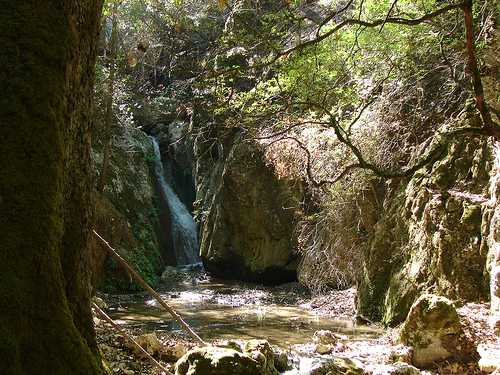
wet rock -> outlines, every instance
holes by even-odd
[[[245,345],[244,350],[244,354],[250,357],[258,362],[264,374],[274,375],[278,373],[275,367],[275,355],[269,343],[265,340],[249,340]]]
[[[182,280],[182,273],[176,268],[171,266],[167,266],[163,272],[162,271],[161,280],[163,282],[173,282]]]
[[[308,375],[363,375],[366,373],[363,369],[361,364],[357,361],[345,358],[335,358],[331,359],[320,359],[315,361]]]
[[[397,362],[390,365],[385,365],[377,366],[371,375],[420,375],[421,371],[415,367],[408,364],[404,362]]]
[[[420,297],[411,308],[409,315],[404,323],[399,336],[399,340],[402,344],[413,347],[413,351],[412,362],[416,367],[423,368],[431,366],[450,358],[460,362],[464,362],[474,360],[477,356],[477,352],[472,343],[468,341],[464,334],[460,324],[460,319],[451,301],[443,297],[427,294]]]
[[[291,368],[291,365],[286,351],[275,345],[272,346],[272,347],[274,354],[274,364],[275,368],[279,371],[282,372]]]

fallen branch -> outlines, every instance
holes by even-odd
[[[192,330],[172,308],[163,300],[159,294],[155,291],[146,283],[106,241],[93,229],[93,234],[106,248],[111,255],[136,281],[158,301],[160,305],[164,307],[184,329],[184,330],[202,346],[207,346],[207,344]]]
[[[103,311],[97,306],[95,302],[92,302],[94,309],[118,332],[122,335],[139,350],[155,365],[162,371],[167,375],[174,375],[170,372],[157,361],[141,346],[131,337],[123,330]]]

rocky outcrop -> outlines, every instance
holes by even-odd
[[[132,258],[128,255],[134,253],[134,249],[138,249],[140,245],[132,233],[126,219],[113,205],[105,196],[99,194],[94,189],[93,194],[94,208],[95,206],[93,229],[97,231],[101,237],[105,238],[112,248],[118,249],[127,262],[131,262]],[[108,267],[105,270],[105,262],[108,256],[108,250],[93,235],[91,238],[91,255],[92,285],[96,288],[107,291],[112,290],[118,284],[123,287],[130,286],[131,279],[123,269],[119,267]]]
[[[94,229],[104,237],[131,264],[136,265],[138,270],[146,280],[153,283],[157,272],[165,264],[173,263],[173,254],[169,253],[169,239],[169,216],[167,204],[162,201],[155,185],[154,170],[154,153],[152,143],[146,134],[129,124],[112,125],[111,153],[107,181],[102,196],[95,195],[95,212]],[[111,290],[130,287],[130,278],[118,267],[112,261],[105,264],[106,251],[97,243],[93,243],[94,267],[93,277],[96,285]],[[95,181],[102,167],[103,149],[102,140],[99,136],[99,124],[94,134],[91,154],[93,175]]]
[[[280,179],[275,175],[272,164],[266,161],[264,154],[255,141],[244,138],[235,131],[223,132],[210,125],[206,125],[207,119],[199,113],[192,115],[192,121],[175,120],[165,126],[161,125],[152,130],[164,141],[162,148],[166,158],[170,160],[173,180],[177,191],[187,206],[193,205],[194,215],[197,222],[201,258],[206,269],[217,276],[272,284],[295,280],[298,261],[298,254],[293,232],[297,213],[300,209],[299,198],[303,192],[300,182]],[[189,191],[193,185],[196,192],[196,200],[192,199]]]
[[[490,190],[491,197],[486,206],[483,216],[484,230],[487,234],[486,239],[489,248],[487,264],[487,270],[490,276],[491,323],[492,327],[496,334],[500,336],[500,150],[497,146],[494,153],[494,160]]]
[[[233,134],[214,147],[198,137],[195,142],[197,149],[196,177],[197,197],[195,204],[196,215],[199,223],[200,243],[200,254],[206,269],[221,277],[248,280],[263,283],[281,283],[295,279],[298,260],[298,253],[293,238],[295,216],[300,207],[297,198],[300,194],[301,189],[291,181],[277,178],[273,171],[273,166],[267,163],[262,152],[254,141],[246,140],[237,134]]]
[[[461,363],[466,363],[472,361],[477,361],[478,357],[477,350],[473,343],[468,340],[463,331],[460,323],[460,319],[451,301],[443,297],[427,294],[423,294],[412,306],[409,314],[402,327],[399,337],[399,341],[404,345],[413,347],[412,356],[412,362],[416,367],[423,368],[429,367],[448,359],[452,359]]]
[[[488,249],[486,221],[483,222],[484,206],[488,199],[489,173],[491,169],[491,145],[485,140],[469,135],[460,137],[448,143],[436,162],[419,171],[408,181],[401,181],[397,187],[390,186],[384,212],[373,228],[372,242],[365,254],[364,264],[359,281],[357,304],[358,313],[370,320],[380,321],[389,325],[396,325],[405,319],[414,301],[424,292],[445,296],[452,300],[479,301],[489,299],[489,286],[485,275]],[[461,122],[475,121],[464,111]]]

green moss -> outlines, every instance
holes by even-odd
[[[154,174],[155,173],[156,165],[156,156],[154,150],[155,149],[150,148],[147,153],[145,159],[147,165],[150,172],[150,173]]]
[[[0,297],[2,301],[0,312],[1,353],[0,374],[101,374],[102,370],[96,346],[93,347],[92,323],[88,305],[76,306],[79,296],[67,294],[74,287],[79,290],[82,300],[88,301],[87,295],[82,294],[84,279],[76,283],[63,277],[64,272],[80,274],[76,267],[82,264],[82,250],[85,245],[85,231],[77,217],[77,211],[65,199],[70,197],[64,186],[67,173],[66,157],[74,148],[68,141],[73,113],[68,113],[69,78],[76,74],[69,70],[76,45],[73,41],[73,32],[69,24],[70,17],[61,2],[49,1],[42,3],[32,2],[1,1],[0,28],[0,125],[2,132],[0,147],[0,225],[3,231],[0,246]],[[84,327],[91,327],[86,333]],[[97,14],[97,2],[94,7]]]

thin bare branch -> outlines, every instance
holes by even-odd
[[[471,71],[473,86],[476,100],[476,104],[481,116],[483,122],[483,126],[488,135],[498,138],[500,137],[500,126],[492,121],[491,114],[484,98],[483,87],[475,53],[475,44],[472,9],[472,0],[471,0],[461,4],[461,9],[463,10],[465,22],[466,36],[469,67]]]
[[[165,373],[165,375],[174,375],[170,372],[157,361],[129,335],[116,324],[104,311],[99,308],[95,302],[92,302],[92,306],[96,312],[100,314],[103,319],[107,322],[119,333],[123,336],[135,347],[155,365],[161,371]]]
[[[136,281],[158,301],[160,305],[166,309],[170,314],[183,328],[194,339],[202,346],[207,346],[207,344],[193,331],[173,309],[162,299],[160,295],[149,286],[127,263],[109,244],[109,243],[102,238],[94,229],[92,233],[96,239],[98,239],[105,247],[110,254]]]
[[[383,31],[382,30],[394,8],[396,5],[398,0],[394,0],[394,1],[386,16],[386,17],[380,28],[379,33]]]

